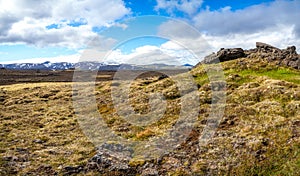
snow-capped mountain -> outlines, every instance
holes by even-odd
[[[115,64],[103,63],[87,61],[85,62],[72,63],[64,62],[52,63],[48,61],[47,61],[43,63],[25,63],[5,64],[0,64],[0,68],[10,69],[17,70],[71,70],[75,69],[84,70],[116,70],[120,69],[125,70],[140,70],[147,69],[145,70],[152,69],[166,69],[175,68],[173,69],[180,68],[186,68],[187,66],[188,65],[180,66],[171,66],[163,64],[156,64],[144,66],[140,66],[127,64]]]
[[[112,69],[118,69],[116,68],[120,66],[119,65],[115,65],[113,68],[112,66],[97,62],[86,62],[72,63],[64,62],[52,63],[48,61],[47,62],[41,63],[25,63],[5,64],[0,64],[0,68],[12,69],[17,70],[42,70],[64,70],[75,69],[90,70],[105,69],[103,70]]]

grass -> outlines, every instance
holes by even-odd
[[[300,118],[299,110],[300,98],[300,71],[270,64],[258,59],[248,60],[244,58],[222,63],[226,83],[227,102],[224,115],[214,136],[205,147],[198,148],[198,138],[206,124],[211,110],[211,86],[206,70],[215,67],[203,65],[196,68],[190,72],[198,85],[200,102],[199,116],[192,133],[185,142],[178,147],[168,156],[163,157],[161,163],[156,167],[162,175],[208,175],[299,175],[300,161],[300,141],[298,131],[299,126],[294,125]],[[0,103],[0,175],[53,174],[63,175],[67,166],[81,166],[85,167],[91,157],[96,153],[94,145],[84,134],[80,127],[72,105],[72,83],[33,83],[4,86],[0,86],[0,97],[5,98]],[[127,109],[129,105],[137,113],[146,114],[150,111],[149,104],[149,95],[154,92],[164,94],[166,105],[166,109],[162,118],[146,126],[138,126],[129,123],[117,114],[111,96],[111,87],[122,85],[122,82],[116,83],[105,81],[97,83],[95,92],[87,92],[87,96],[95,95],[99,112],[107,124],[116,134],[133,141],[146,141],[154,137],[162,135],[176,123],[180,113],[180,95],[174,82],[170,78],[164,79],[154,77],[150,79],[139,78],[132,82],[129,94],[130,104],[121,104],[120,107]],[[133,166],[141,166],[148,162],[143,158],[133,158],[129,164]],[[78,175],[93,175],[100,174],[95,170],[91,170],[86,173],[81,173]],[[220,76],[217,69],[212,71],[213,76]]]
[[[234,160],[239,161],[230,169],[222,170],[220,166],[217,173],[233,175],[299,175],[300,169],[299,165],[300,161],[299,150],[299,138],[294,138],[292,132],[290,125],[289,127],[290,122],[300,120],[300,115],[297,107],[300,103],[299,84],[300,86],[300,71],[293,69],[269,64],[259,59],[249,60],[243,59],[236,60],[222,63],[224,73],[227,85],[227,107],[225,113],[225,119],[227,123],[221,123],[226,133],[232,133],[244,139],[248,139],[244,147],[238,150],[228,148],[224,150],[231,153],[231,157],[225,160]],[[210,91],[208,78],[205,74],[205,64],[191,71],[196,81],[203,86],[198,91],[205,92],[205,96]],[[201,173],[205,172],[209,167],[206,162],[202,161],[193,165],[193,170]],[[268,139],[272,141],[266,147],[259,142],[250,143],[251,140],[256,141],[259,139]],[[229,137],[225,137],[222,145],[237,145]],[[255,156],[257,151],[263,151],[260,159]],[[286,144],[291,140],[294,141]],[[206,117],[206,114],[201,115]],[[218,159],[221,161],[225,159]],[[220,129],[220,132],[224,130]]]
[[[222,63],[223,70],[228,82],[230,77],[236,75],[241,76],[233,81],[241,84],[254,81],[258,77],[266,76],[271,79],[281,80],[286,81],[297,84],[300,84],[300,76],[299,71],[291,68],[285,67],[279,67],[266,62],[261,60],[257,58],[250,61],[246,59],[240,59],[226,62]],[[206,72],[206,70],[208,67],[207,65],[202,65],[195,69],[191,71],[194,76],[196,81],[202,85],[209,82]],[[247,66],[239,64],[243,62],[251,62]],[[212,64],[210,67],[214,67],[215,64]]]
[[[50,166],[51,171],[56,172],[69,165],[81,165],[87,162],[88,158],[94,154],[94,146],[84,135],[80,129],[72,109],[71,92],[71,85],[67,83],[38,83],[34,84],[25,84],[9,86],[2,86],[0,91],[5,92],[8,97],[6,101],[1,105],[1,110],[0,114],[1,122],[0,126],[1,130],[1,139],[0,146],[2,146],[0,171],[1,175],[8,175],[17,173],[21,175],[25,173],[43,173],[43,171],[38,169],[45,166]],[[40,97],[46,93],[52,95],[46,99]],[[26,99],[33,100],[26,103]]]
[[[240,167],[239,167],[233,172],[231,172],[231,174],[238,173],[244,175],[274,175],[278,176],[283,175],[299,175],[300,173],[299,166],[300,168],[300,150],[299,145],[291,146],[290,145],[282,147],[281,145],[280,148],[269,150],[267,156],[267,160],[260,162],[256,162],[252,160],[254,159],[249,158],[242,163]]]
[[[300,84],[300,76],[298,71],[289,68],[285,68],[281,67],[282,68],[278,68],[271,70],[263,70],[265,69],[258,70],[253,70],[249,69],[247,70],[243,70],[239,72],[235,72],[235,70],[230,71],[230,72],[234,72],[239,74],[245,78],[251,76],[259,77],[260,76],[266,76],[269,78],[278,80],[282,80],[290,82],[297,84]],[[248,79],[248,81],[244,81],[243,83],[250,81],[252,79]]]

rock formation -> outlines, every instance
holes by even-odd
[[[249,59],[253,58],[254,57],[259,57],[263,59],[267,60],[270,62],[274,62],[278,65],[286,66],[291,67],[296,69],[300,69],[300,57],[297,53],[296,51],[296,47],[294,46],[287,47],[286,49],[279,49],[275,47],[264,43],[258,42],[256,43],[256,47],[257,48],[246,51],[246,54]]]
[[[226,49],[222,48],[216,53],[214,53],[205,57],[203,61],[198,64],[208,64],[227,61],[245,57],[250,59],[260,57],[258,58],[264,59],[270,62],[274,62],[278,65],[286,66],[291,67],[296,69],[300,69],[300,55],[298,55],[296,51],[296,47],[294,46],[287,47],[286,49],[280,49],[265,43],[257,42],[256,45],[256,49],[244,50],[241,48],[234,48]]]
[[[232,60],[239,58],[245,57],[245,54],[243,49],[242,48],[238,48],[226,49],[222,48],[216,53],[214,53],[205,57],[203,61],[201,63],[205,64],[221,62]]]

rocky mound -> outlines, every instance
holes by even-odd
[[[286,49],[280,49],[265,43],[257,42],[256,45],[256,49],[244,50],[241,48],[232,48],[226,49],[222,48],[216,53],[214,53],[205,57],[203,61],[196,65],[196,67],[202,64],[208,64],[233,60],[240,58],[249,58],[247,59],[256,58],[261,58],[270,62],[274,62],[278,65],[291,67],[296,69],[300,69],[300,55],[298,55],[296,51],[296,47],[294,46],[287,47]]]

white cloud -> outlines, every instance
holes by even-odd
[[[204,37],[211,46],[216,50],[222,47],[233,47],[254,48],[257,41],[268,43],[281,48],[285,48],[290,45],[294,45],[298,46],[298,52],[300,45],[300,23],[299,19],[300,15],[300,1],[296,0],[289,1],[285,0],[277,0],[268,4],[261,4],[248,7],[244,9],[234,11],[229,8],[225,8],[215,11],[211,11],[208,9],[197,14],[193,19],[193,21],[198,30],[205,33]]]
[[[88,21],[89,25],[94,26],[102,26],[106,25],[111,22],[113,22],[117,19],[119,19],[126,15],[130,13],[129,9],[126,8],[124,2],[121,0],[109,0],[111,1],[103,0],[89,0],[79,1],[67,0],[65,1],[56,1],[57,5],[53,7],[53,16],[58,19],[62,17],[71,20],[75,19],[79,17],[84,18]]]
[[[0,64],[4,64],[21,63],[42,63],[47,61],[51,61],[52,63],[61,62],[77,63],[80,59],[80,54],[76,54],[72,55],[65,55],[53,57],[48,57],[34,58],[18,60],[12,61],[8,61],[0,62]]]
[[[275,27],[279,25],[294,25],[298,27],[294,32],[300,34],[299,28],[300,24],[299,18],[300,16],[300,1],[298,0],[286,1],[288,0],[277,0],[268,4],[261,4],[248,7],[247,8],[233,11],[230,7],[226,7],[219,10],[214,10],[212,11],[208,9],[202,11],[193,17],[192,21],[197,28],[202,32],[206,32],[213,35],[221,35],[242,33],[246,34],[259,32],[265,29],[271,28]]]
[[[66,46],[72,48],[76,48],[88,43],[89,41],[97,36],[96,33],[92,32],[90,26],[85,25],[77,27],[76,28],[66,25],[59,29],[46,29],[44,25],[47,25],[48,20],[38,20],[26,17],[21,21],[17,22],[12,25],[10,29],[5,36],[0,36],[0,40],[4,43],[24,43],[39,46]]]
[[[201,6],[203,2],[203,0],[165,0],[156,0],[157,4],[155,7],[155,10],[158,11],[162,9],[167,11],[167,13],[172,14],[177,11],[183,12],[189,15],[192,15],[198,11],[198,10]]]
[[[160,64],[177,65],[190,64],[194,64],[198,63],[199,60],[189,51],[183,47],[171,41],[168,41],[159,46],[147,45],[139,47],[132,51],[132,53],[128,54],[123,54],[120,49],[117,49],[113,51],[109,54],[105,60],[107,62],[111,62],[142,65],[153,64]]]
[[[249,7],[244,9],[233,11],[230,7],[226,7],[219,10],[212,11],[208,9],[201,11],[192,18],[192,23],[197,28],[189,27],[184,23],[180,23],[171,20],[159,26],[159,34],[172,39],[196,53],[201,58],[210,53],[217,51],[221,48],[241,47],[245,49],[255,48],[255,42],[258,41],[268,43],[277,47],[282,48],[292,45],[296,45],[298,53],[300,53],[300,21],[298,20],[300,16],[300,1],[292,1],[278,0],[269,4],[262,4]]]
[[[8,53],[9,52],[4,52],[0,51],[0,55],[7,55]]]
[[[202,50],[200,45],[196,45],[199,47],[198,53],[194,53],[194,49],[193,51],[192,48],[187,48],[187,46],[181,45],[178,43],[174,43],[177,41],[168,41],[160,46],[160,49],[165,53],[174,58],[176,58],[177,62],[181,64],[180,65],[186,64],[190,64],[194,65],[198,63],[201,59],[203,57],[207,55],[208,53],[205,51],[203,51],[208,49],[206,49]],[[192,47],[195,46],[194,44]],[[198,39],[194,40],[197,41],[197,40]]]
[[[181,46],[182,50],[177,51],[181,51],[179,57],[183,57],[182,53],[191,53],[197,57],[196,61],[190,62],[190,64],[196,64],[203,58],[207,55],[211,53],[210,52],[212,48],[211,47],[203,37],[201,33],[196,29],[192,26],[184,22],[175,20],[170,20],[164,23],[163,23],[159,26],[158,31],[159,36],[161,36],[170,40],[176,43]],[[179,52],[176,53],[179,54]]]
[[[295,35],[294,30],[294,26],[289,26],[281,25],[275,27],[262,30],[258,32],[247,34],[229,34],[220,36],[210,35],[203,35],[203,37],[210,45],[213,49],[215,51],[219,50],[221,48],[229,48],[240,47],[246,49],[248,49],[255,48],[255,44],[257,41],[266,43],[270,44],[279,48],[285,48],[288,46],[294,45],[299,46],[297,50],[300,54],[300,41]]]
[[[113,25],[115,20],[119,19],[131,13],[129,9],[126,8],[124,2],[121,0],[110,0],[112,1],[100,0],[95,1],[91,0],[78,1],[68,0],[63,1],[55,0],[44,1],[26,0],[9,0],[11,1],[0,0],[0,43],[22,43],[43,46],[50,46],[54,45],[58,46],[79,47],[86,44],[86,43],[97,35],[92,31],[92,27],[100,27]],[[80,21],[85,21],[87,24],[79,26],[73,27],[68,24]],[[59,29],[48,29],[45,27],[53,24],[59,25]],[[118,24],[119,27],[126,28],[124,25]]]
[[[128,25],[123,23],[115,23],[113,26],[122,28],[124,30],[128,28]]]
[[[156,64],[182,65],[185,64],[195,64],[199,61],[189,51],[177,44],[171,41],[169,41],[159,46],[147,45],[139,47],[135,49],[129,54],[125,54],[119,49],[111,51],[103,51],[96,49],[98,48],[81,50],[77,54],[69,55],[64,55],[53,57],[46,57],[26,59],[12,61],[8,61],[0,62],[0,64],[23,63],[42,63],[47,61],[51,61],[52,63],[59,62],[68,62],[73,63],[85,61],[93,61],[107,63],[114,63],[135,64],[139,65]]]
[[[209,53],[218,50],[223,47],[227,48],[236,47],[241,47],[245,49],[255,48],[255,42],[258,41],[269,43],[280,48],[284,48],[289,45],[296,45],[300,46],[300,41],[294,38],[293,27],[289,26],[279,26],[281,27],[266,30],[251,34],[238,34],[232,35],[232,34],[221,36],[203,35],[201,40],[205,40],[209,45],[205,51],[201,55],[202,57],[198,58],[194,57],[193,53],[189,49],[182,46],[176,41],[168,41],[159,46],[146,45],[137,48],[129,54],[124,54],[118,49],[110,52],[93,49],[82,50],[77,54],[66,56],[62,56],[47,58],[37,58],[15,61],[15,63],[22,63],[26,62],[33,63],[39,63],[47,61],[56,62],[67,62],[90,61],[109,62],[146,65],[149,64],[160,63],[172,65],[182,65],[187,63],[192,64],[196,64],[205,56]],[[201,48],[201,43],[197,43],[197,39],[190,39],[189,42],[193,43],[193,47]],[[5,63],[11,63],[10,61]]]
[[[107,63],[114,63],[135,64],[139,65],[156,64],[182,65],[185,64],[194,64],[198,63],[198,59],[191,53],[183,47],[171,41],[168,41],[159,46],[147,45],[135,48],[130,54],[125,54],[119,49],[111,51],[103,50],[99,50],[99,48],[93,48],[81,50],[76,54],[70,55],[64,55],[53,57],[46,57],[26,59],[11,61],[0,62],[0,64],[23,63],[42,63],[46,61],[51,61],[52,63],[59,62],[68,62],[73,63],[85,61],[93,61]]]

